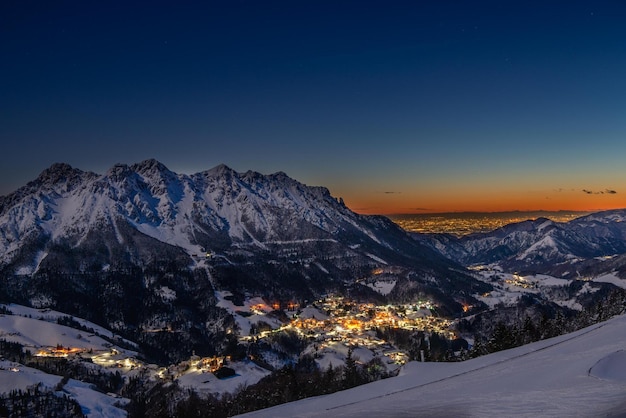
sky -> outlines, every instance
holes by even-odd
[[[65,162],[83,170],[103,173],[115,163],[133,163],[154,157],[175,172],[193,174],[223,163],[238,171],[254,170],[266,174],[281,171],[306,184],[326,186],[356,212],[380,214],[470,211],[547,210],[597,210],[626,207],[626,114],[626,3],[619,1],[236,1],[55,1],[3,0],[0,7],[0,195],[10,194],[55,162]]]

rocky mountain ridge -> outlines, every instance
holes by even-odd
[[[224,165],[191,175],[174,173],[155,159],[131,165],[117,164],[101,175],[58,164],[51,165],[36,179],[10,195],[0,198],[0,272],[4,285],[0,287],[0,299],[41,308],[55,308],[102,324],[154,349],[183,341],[173,358],[196,349],[208,354],[225,349],[235,341],[228,335],[235,328],[231,315],[216,306],[215,290],[229,291],[237,301],[259,295],[271,301],[306,301],[329,292],[367,299],[415,300],[419,297],[433,299],[445,315],[458,315],[467,301],[479,306],[472,294],[490,289],[489,285],[475,279],[467,270],[420,243],[385,217],[359,215],[350,210],[324,187],[309,187],[280,172],[268,175],[252,172],[238,173]],[[383,296],[372,289],[379,280],[386,280],[392,290]]]
[[[599,268],[605,261],[619,257],[626,252],[626,210],[611,210],[591,214],[561,224],[545,218],[541,218],[507,225],[490,232],[473,234],[461,237],[435,234],[414,234],[415,238],[437,250],[444,255],[464,265],[495,264],[509,271],[550,274],[558,277],[575,279],[581,276],[593,266],[597,267],[598,274],[612,270],[621,272],[622,268],[613,261],[611,269]]]

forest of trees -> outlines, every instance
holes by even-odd
[[[218,398],[212,395],[200,395],[193,391],[180,388],[175,384],[151,383],[140,378],[133,378],[121,392],[122,396],[130,397],[129,413],[130,417],[226,417],[301,399],[335,392],[384,378],[389,377],[380,359],[375,359],[365,364],[360,364],[350,349],[344,366],[334,367],[330,366],[325,370],[320,370],[312,356],[304,356],[295,364],[286,366],[274,372],[253,385],[242,387],[234,393],[224,393]]]
[[[474,345],[469,353],[470,358],[511,348],[576,331],[583,328],[606,320],[612,317],[626,312],[626,289],[615,289],[607,295],[607,297],[599,302],[568,317],[558,310],[552,318],[545,314],[535,321],[528,316],[515,323],[497,322],[490,336],[486,338],[478,336],[475,337]]]
[[[28,387],[24,390],[14,390],[0,395],[0,417],[15,418],[19,417],[40,418],[47,418],[62,417],[66,418],[81,417],[85,417],[79,404],[74,400],[65,395],[60,395],[49,389],[42,388],[40,384]]]

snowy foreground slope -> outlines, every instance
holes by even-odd
[[[291,403],[243,415],[251,417],[316,417],[321,416],[344,417],[493,417],[497,416],[568,417],[611,417],[626,416],[626,316],[620,316],[577,332],[459,363],[408,363],[400,376],[376,382],[346,391]]]

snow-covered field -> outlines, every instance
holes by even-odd
[[[81,350],[80,356],[92,361],[87,363],[90,367],[114,370],[130,377],[140,369],[144,369],[156,379],[162,369],[154,365],[145,364],[136,359],[137,352],[121,348],[110,343],[99,336],[88,332],[57,324],[56,320],[66,314],[48,309],[36,309],[14,304],[2,305],[11,311],[13,315],[0,315],[0,339],[19,343],[33,353],[52,350],[59,346]],[[214,374],[191,367],[186,367],[184,371],[176,372],[178,365],[170,366],[174,371],[171,376],[181,387],[194,389],[202,393],[213,393],[218,394],[235,391],[242,387],[256,383],[270,372],[249,361],[228,363],[228,367],[233,368],[237,375],[226,379],[218,379]],[[91,385],[76,380],[70,379],[63,392],[78,401],[86,415],[92,417],[109,417],[126,416],[126,412],[114,405],[122,405],[128,401],[103,394],[92,389]],[[53,375],[16,363],[0,360],[0,393],[5,393],[15,389],[22,389],[39,383],[52,390],[61,381],[62,376]],[[245,307],[237,307],[227,300],[223,299],[223,303],[235,311],[266,313],[272,310],[259,298],[249,301]],[[72,317],[77,323],[92,329],[99,334],[109,336],[115,335],[111,331],[78,317]],[[127,344],[136,345],[132,342],[124,340]]]
[[[56,319],[67,315],[60,312],[34,309],[19,305],[3,305],[14,313],[14,315],[0,315],[0,339],[19,343],[34,353],[42,349],[50,349],[60,345],[93,352],[94,359],[100,352],[108,353],[115,347],[120,357],[137,356],[136,352],[122,349],[111,344],[99,336],[69,327],[57,324]],[[81,406],[83,413],[90,417],[124,417],[128,414],[121,408],[128,400],[107,395],[93,389],[92,385],[75,380],[71,378],[59,394],[65,394],[76,400]],[[5,393],[15,389],[23,390],[30,386],[40,383],[48,389],[54,389],[58,383],[62,380],[62,376],[53,375],[17,363],[1,360],[0,365],[0,393]],[[112,335],[111,331],[80,318],[73,319],[82,325],[86,326],[103,335]]]
[[[239,328],[239,335],[244,336],[250,336],[251,325],[261,322],[265,322],[274,329],[279,328],[282,324],[278,319],[265,315],[274,310],[262,298],[258,297],[246,300],[242,306],[235,305],[234,303],[226,298],[233,295],[228,291],[217,291],[216,294],[218,298],[217,306],[228,310],[234,317]],[[245,318],[242,313],[247,315]]]
[[[597,282],[610,283],[614,284],[616,286],[626,289],[626,280],[619,278],[616,273],[612,273],[593,278],[593,281]]]
[[[396,282],[395,280],[389,280],[387,281],[377,281],[373,283],[370,283],[366,284],[366,285],[379,293],[383,295],[387,295],[392,291],[395,286]]]
[[[55,332],[54,327],[46,326],[45,322],[52,323],[55,327],[57,324],[57,319],[69,316],[68,314],[49,309],[38,309],[16,304],[0,304],[0,306],[4,307],[13,313],[13,315],[28,318],[35,320],[40,320],[41,324],[31,323],[35,326],[47,328],[50,332],[46,335],[50,337],[45,340],[41,340],[39,345],[50,346],[55,345],[58,343],[71,346],[74,342],[72,338],[72,344],[61,341],[54,341],[65,333]],[[82,326],[93,329],[95,333],[109,337],[121,338],[107,329],[94,323],[81,318],[72,316],[72,319],[77,322]],[[121,339],[124,343],[133,346],[137,344],[125,339]],[[105,342],[101,338],[97,337],[98,344]],[[16,340],[7,338],[7,340],[19,342],[24,344],[26,343]],[[86,332],[78,331],[82,336],[86,336]],[[74,329],[71,335],[77,334]],[[34,333],[25,333],[31,336]],[[133,351],[129,353],[136,355]],[[42,338],[41,334],[38,338]]]
[[[113,397],[93,389],[91,385],[73,379],[69,379],[68,383],[63,386],[63,390],[58,393],[61,395],[67,395],[77,401],[80,405],[83,413],[89,417],[93,418],[126,417],[128,412],[120,408],[129,401],[126,399]],[[32,386],[41,383],[45,388],[53,390],[58,383],[62,380],[62,376],[53,375],[15,363],[6,361],[0,361],[0,393],[5,393],[15,389],[25,390],[28,386]]]
[[[13,315],[2,315],[0,318],[0,338],[21,344],[26,348],[36,353],[41,348],[55,347],[59,345],[66,347],[72,347],[84,350],[91,350],[95,352],[102,351],[110,351],[112,345],[98,336],[68,327],[40,320]],[[123,352],[127,355],[131,355],[136,356],[137,352],[127,351],[117,347],[118,351]]]
[[[232,362],[227,365],[234,370],[236,374],[231,377],[223,379],[218,379],[213,373],[196,370],[188,370],[176,379],[178,383],[181,387],[193,389],[201,393],[207,393],[220,394],[229,392],[233,393],[242,387],[248,386],[256,383],[264,377],[271,373],[267,370],[262,368],[250,361],[244,361],[240,362]]]
[[[312,398],[246,414],[251,417],[316,417],[320,416],[347,417],[580,417],[626,417],[626,316],[621,316],[573,333],[458,363],[407,363],[399,376],[329,395]]]

